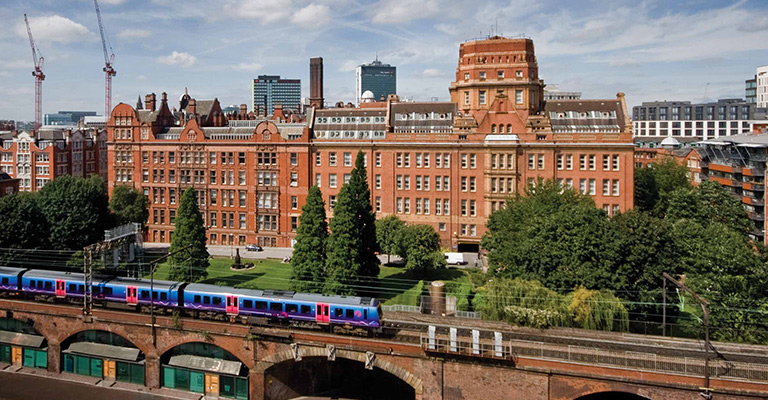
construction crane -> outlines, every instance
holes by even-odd
[[[43,69],[44,59],[39,49],[36,45],[34,41],[26,13],[24,15],[25,21],[33,57],[34,70],[32,74],[35,78],[35,122],[34,129],[35,131],[42,126],[42,83],[45,78],[45,76],[42,70]]]
[[[105,73],[105,117],[108,121],[111,113],[111,85],[112,77],[116,75],[116,71],[113,67],[114,58],[115,56],[110,45],[108,46],[108,42],[103,25],[99,6],[97,0],[94,0],[94,3],[98,21],[100,32],[103,49],[105,64],[103,70]],[[109,47],[109,51],[106,49]]]

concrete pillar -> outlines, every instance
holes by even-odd
[[[263,400],[265,395],[265,372],[252,369],[249,372],[249,386],[250,390],[249,397],[250,400]]]
[[[160,357],[155,354],[146,354],[145,365],[145,385],[150,388],[160,388],[160,376],[161,372],[160,363]]]
[[[61,346],[59,342],[52,341],[48,341],[47,358],[47,364],[48,362],[47,370],[50,372],[58,373],[62,371],[61,360]]]

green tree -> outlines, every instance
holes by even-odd
[[[50,227],[50,245],[56,249],[74,249],[79,250],[88,245],[103,240],[104,230],[111,226],[108,205],[108,198],[104,182],[100,177],[80,178],[65,175],[55,179],[44,186],[38,193],[38,204]]]
[[[322,198],[321,190],[316,186],[312,186],[309,190],[300,218],[292,258],[292,264],[291,289],[297,291],[315,293],[322,290],[325,279],[326,243],[328,236],[328,225],[326,220],[325,205]]]
[[[358,262],[361,266],[360,275],[370,278],[374,278],[378,276],[380,270],[379,266],[380,262],[376,254],[379,250],[379,246],[377,240],[375,217],[371,204],[370,190],[368,185],[364,154],[360,151],[357,155],[354,169],[352,171],[348,186],[358,227],[359,237],[357,241],[358,251]]]
[[[360,280],[362,266],[360,262],[359,251],[360,232],[359,228],[356,203],[350,192],[350,185],[343,185],[339,193],[333,211],[333,216],[330,221],[330,228],[331,232],[328,238],[326,246],[327,251],[326,268],[327,277],[323,289],[324,294],[352,295],[356,293],[355,286]]]
[[[579,287],[568,295],[566,299],[567,308],[573,319],[574,326],[584,329],[614,331],[627,331],[629,328],[629,315],[627,310],[621,300],[616,297],[612,292],[601,290],[588,290],[583,287]]]
[[[548,288],[569,288],[581,285],[590,288],[615,288],[617,283],[614,274],[618,260],[620,241],[615,227],[604,212],[596,208],[592,199],[569,189],[563,189],[556,181],[543,181],[528,189],[525,196],[517,194],[508,199],[506,207],[493,213],[488,220],[488,230],[482,240],[482,247],[489,251],[489,259],[493,274],[498,276],[513,277],[540,281]]]
[[[659,200],[659,189],[656,181],[655,170],[651,168],[641,168],[643,167],[634,169],[634,201],[635,209],[643,211],[652,211],[655,207]]]
[[[686,166],[679,164],[672,156],[663,156],[659,161],[652,164],[645,168],[636,168],[634,181],[635,187],[634,191],[635,205],[639,210],[646,211],[654,210],[659,214],[664,214],[668,196],[673,192],[679,189],[691,189],[690,179],[688,175],[689,171]]]
[[[387,262],[389,263],[391,254],[396,254],[397,250],[397,239],[398,235],[403,228],[405,228],[405,223],[395,215],[391,215],[375,221],[377,241],[381,249],[381,251],[387,254]]]
[[[109,208],[115,218],[116,225],[121,225],[132,222],[141,224],[143,226],[149,217],[148,206],[149,199],[142,193],[133,188],[122,185],[114,187],[109,203]]]
[[[685,188],[669,193],[665,218],[674,221],[682,219],[693,220],[704,226],[714,223],[723,223],[729,228],[741,233],[746,236],[754,227],[740,201],[725,187],[714,181],[705,181],[695,188]]]
[[[0,221],[0,247],[13,250],[0,251],[0,260],[5,263],[23,262],[30,263],[34,258],[30,257],[30,249],[44,249],[49,248],[49,226],[38,205],[35,193],[21,192],[20,193],[8,195],[0,198],[0,213],[3,217]]]
[[[198,207],[198,197],[195,190],[188,187],[182,194],[174,225],[175,226],[169,252],[173,253],[188,246],[189,248],[171,256],[169,262],[171,267],[170,280],[178,281],[195,282],[208,276],[209,254],[206,247],[207,237],[203,219]]]
[[[440,237],[431,225],[409,225],[399,231],[397,238],[397,254],[406,261],[405,270],[422,272],[427,270],[445,268],[446,264],[445,257],[440,248]]]

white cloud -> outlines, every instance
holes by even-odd
[[[291,17],[291,22],[300,26],[312,29],[321,28],[327,25],[331,22],[332,17],[330,9],[327,5],[312,3],[294,13]]]
[[[262,68],[262,65],[258,63],[239,63],[239,64],[232,66],[232,68],[238,71],[245,72],[256,72]]]
[[[224,10],[227,15],[231,17],[250,19],[256,19],[268,24],[273,23],[287,19],[291,15],[293,11],[291,0],[229,0],[224,6]]]
[[[197,58],[194,56],[186,52],[180,52],[174,51],[169,56],[159,57],[155,60],[160,63],[170,65],[178,65],[182,67],[189,67],[195,64]]]
[[[416,19],[429,18],[440,14],[446,7],[442,7],[439,0],[381,0],[372,6],[372,22],[379,24],[403,24],[408,23]]]
[[[118,33],[117,36],[122,39],[137,38],[145,38],[151,36],[152,32],[148,30],[134,29],[127,29]]]
[[[363,63],[359,60],[346,60],[340,64],[338,70],[341,72],[346,72],[355,71],[358,66]]]
[[[33,65],[31,61],[27,60],[19,59],[13,60],[0,60],[0,68],[9,69],[21,69],[28,68],[33,69]]]
[[[439,78],[446,77],[448,74],[444,71],[434,68],[428,68],[421,72],[420,76],[423,78]]]
[[[29,18],[29,22],[35,42],[56,42],[65,43],[76,42],[95,39],[95,35],[90,32],[88,28],[81,24],[64,17],[56,15],[41,17],[33,17]],[[27,32],[25,23],[21,21],[16,24],[14,31],[17,35],[23,37],[27,37]]]

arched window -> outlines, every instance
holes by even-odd
[[[496,132],[496,124],[492,124],[491,131],[492,134],[495,134]]]
[[[511,124],[507,124],[507,133],[512,133],[512,128]]]

